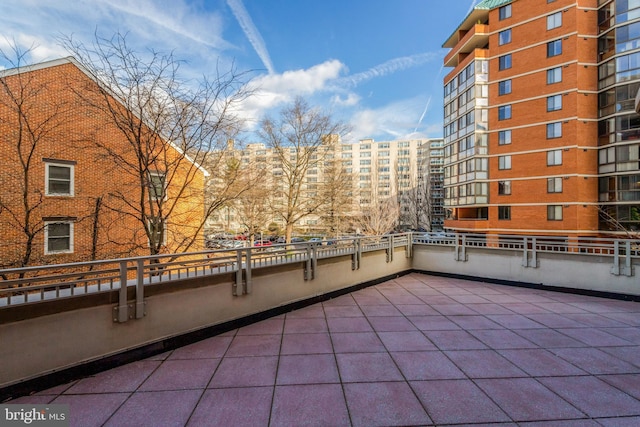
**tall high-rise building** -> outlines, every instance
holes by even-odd
[[[634,99],[640,85],[640,0],[483,0],[469,13],[442,46],[450,49],[443,65],[453,68],[444,79],[444,153],[446,228],[459,231],[495,233],[521,233],[574,236],[590,236],[602,233],[632,231],[640,228],[640,165],[639,161],[640,119],[634,109]]]

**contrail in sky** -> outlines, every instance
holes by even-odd
[[[227,0],[227,2],[243,31],[266,68],[269,74],[274,74],[275,70],[272,63],[264,41],[241,0]]]
[[[438,54],[429,52],[392,59],[381,64],[375,66],[366,71],[359,73],[340,79],[340,81],[352,86],[356,86],[360,83],[374,78],[384,76],[402,70],[423,64],[432,60],[433,59],[438,57]]]
[[[423,119],[426,114],[430,104],[432,98],[433,97],[429,96],[427,103],[421,116],[415,129],[414,128],[414,133],[418,131],[417,130],[421,123]]]

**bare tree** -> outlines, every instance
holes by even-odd
[[[353,209],[353,201],[354,179],[353,174],[347,172],[340,159],[335,159],[335,153],[330,153],[325,160],[323,169],[320,196],[325,202],[325,204],[321,212],[321,218],[323,225],[327,228],[329,236],[336,237],[343,233],[348,225]]]
[[[373,168],[369,181],[360,183],[359,193],[361,205],[360,211],[355,218],[355,223],[362,233],[368,235],[381,235],[393,230],[397,223],[399,215],[399,208],[396,196],[392,193],[391,180],[384,180],[378,179],[380,175],[377,168]],[[377,164],[374,158],[373,164]]]
[[[297,98],[293,103],[282,110],[278,119],[266,118],[262,121],[259,135],[273,151],[274,160],[280,163],[282,168],[282,185],[275,188],[273,192],[274,200],[279,201],[273,204],[273,212],[284,222],[286,241],[290,243],[294,225],[310,215],[319,213],[325,202],[313,188],[315,175],[323,164],[332,144],[337,143],[338,135],[345,132],[346,128],[342,123],[333,120],[331,116],[317,109],[313,109],[301,98]]]
[[[147,248],[151,254],[157,254],[168,248],[173,252],[186,251],[199,241],[206,217],[238,194],[231,190],[238,175],[237,170],[224,156],[210,158],[212,152],[220,152],[228,137],[236,132],[242,122],[233,114],[233,107],[248,95],[242,82],[243,74],[239,74],[232,68],[228,71],[215,70],[213,78],[204,78],[197,83],[180,80],[180,62],[173,55],[151,51],[144,53],[135,52],[127,44],[126,35],[116,34],[111,38],[102,38],[96,35],[93,45],[88,47],[70,38],[62,40],[63,44],[99,83],[80,88],[76,91],[88,110],[108,118],[104,124],[104,129],[116,127],[118,138],[125,142],[120,145],[96,143],[104,156],[113,160],[115,171],[129,178],[131,184],[113,192],[104,204],[117,215],[134,219],[138,226],[132,233],[137,236],[131,251]],[[225,173],[226,189],[203,205],[203,188],[207,173],[202,166],[206,164],[212,171]]]
[[[269,187],[269,181],[265,179],[264,170],[257,168],[255,164],[250,164],[242,169],[242,177],[240,181],[246,189],[233,203],[233,208],[238,215],[240,224],[247,229],[247,240],[253,245],[256,234],[264,229],[270,217],[270,209],[267,203],[268,197],[270,192]]]
[[[0,50],[0,58],[15,68],[0,73],[0,127],[2,134],[0,138],[0,148],[6,161],[3,165],[2,180],[3,191],[0,195],[0,231],[4,228],[3,235],[2,251],[4,255],[0,261],[0,267],[25,267],[33,261],[36,237],[45,230],[45,224],[39,212],[45,200],[41,181],[35,179],[41,174],[42,164],[41,160],[43,147],[53,144],[65,120],[66,113],[69,107],[64,99],[57,99],[47,95],[49,82],[30,72],[31,68],[24,64],[31,50],[21,50],[14,44],[11,53]]]
[[[409,165],[395,165],[396,194],[399,206],[399,225],[414,230],[430,230],[432,207],[430,186],[428,181],[424,179],[424,159],[418,159],[418,164],[413,166],[417,170],[411,170]]]
[[[640,232],[635,230],[630,230],[615,217],[615,211],[612,214],[611,210],[615,210],[614,206],[609,206],[610,209],[607,209],[608,206],[600,205],[598,208],[598,212],[601,223],[604,223],[609,230],[618,234],[624,234],[627,239],[640,239]],[[634,215],[634,220],[640,220],[640,215],[636,207],[635,214],[632,210],[632,215]],[[601,230],[605,231],[605,228],[601,226]]]

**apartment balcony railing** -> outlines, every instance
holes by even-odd
[[[444,62],[445,66],[450,67],[454,67],[458,65],[459,61],[459,55],[463,55],[468,54],[478,48],[481,48],[487,45],[489,37],[489,26],[482,24],[475,24],[458,42],[445,57]]]

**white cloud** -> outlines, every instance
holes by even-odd
[[[344,99],[338,94],[334,95],[331,99],[331,103],[338,106],[345,107],[350,107],[358,104],[362,97],[354,93],[348,93]]]
[[[341,79],[338,84],[341,84],[351,86],[356,86],[365,81],[384,76],[406,69],[421,65],[427,62],[431,61],[440,57],[439,53],[428,52],[404,57],[395,58],[373,67],[366,71],[348,76]]]
[[[250,42],[266,68],[269,74],[274,74],[275,72],[268,50],[260,33],[254,24],[252,19],[241,0],[227,0],[227,4],[228,4],[246,36]]]

